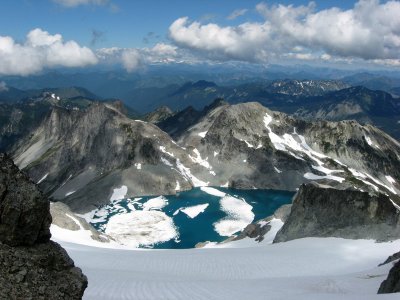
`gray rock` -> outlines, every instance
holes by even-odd
[[[49,211],[49,202],[25,174],[20,171],[6,154],[0,153],[0,242],[13,246],[24,245],[32,245],[38,242],[44,242],[48,241],[51,235],[49,229],[51,218]]]
[[[50,241],[46,243],[37,244],[30,246],[22,246],[12,247],[5,244],[0,244],[0,299],[68,299],[81,299],[87,284],[87,280],[79,268],[75,267],[73,262],[63,248],[56,243]]]
[[[288,218],[283,226],[276,236],[274,242],[282,242],[305,237],[337,237],[355,239],[373,239],[381,241],[386,241],[398,238],[400,237],[400,215],[392,202],[387,195],[380,194],[372,195],[368,193],[352,190],[340,190],[332,188],[323,188],[316,184],[311,183],[302,185],[294,198],[290,214]]]
[[[395,293],[399,293],[400,291],[400,261],[397,261],[394,265],[389,272],[387,279],[382,282],[379,288],[378,293],[378,294]]]
[[[49,229],[51,221],[48,199],[44,197],[37,187],[23,172],[19,171],[8,156],[0,153],[0,292],[0,299],[81,299],[87,284],[87,279],[75,265],[64,249],[50,240],[50,233]]]

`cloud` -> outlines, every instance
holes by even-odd
[[[4,81],[1,81],[0,84],[0,92],[5,92],[9,90],[9,89]]]
[[[265,19],[261,22],[246,22],[236,26],[223,26],[213,23],[203,24],[199,22],[190,22],[187,17],[179,18],[172,23],[169,29],[169,35],[172,41],[181,47],[193,50],[209,58],[219,60],[237,60],[255,62],[266,62],[270,59],[291,56],[300,59],[309,59],[314,56],[326,59],[332,57],[371,60],[390,60],[395,61],[400,59],[400,2],[391,0],[381,4],[378,0],[359,0],[352,9],[344,10],[335,7],[317,11],[313,2],[308,5],[295,6],[291,5],[279,5],[269,6],[263,3],[257,5],[256,10]],[[292,50],[296,47],[303,50],[299,53]]]
[[[142,66],[143,59],[140,52],[136,49],[127,49],[122,52],[121,57],[122,63],[127,72],[132,72],[140,68],[141,64]]]
[[[227,18],[229,20],[233,20],[241,16],[242,16],[247,13],[248,9],[236,9],[238,10],[234,10]]]
[[[54,2],[60,5],[67,7],[74,7],[82,5],[105,5],[109,3],[109,0],[51,0]]]
[[[177,50],[178,50],[176,46],[171,45],[163,43],[158,43],[151,48],[120,48],[116,47],[110,48],[104,48],[97,50],[96,54],[103,63],[110,64],[121,64],[127,72],[134,72],[144,68],[147,64],[162,63],[167,63],[176,61],[180,56]]]
[[[62,36],[59,34],[52,35],[38,28],[28,32],[25,43],[16,43],[13,38],[6,36],[0,36],[0,74],[5,75],[30,75],[41,71],[46,68],[59,67],[81,67],[96,64],[98,60],[93,52],[88,47],[82,47],[74,41],[68,41],[64,42]]]

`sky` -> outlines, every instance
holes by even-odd
[[[296,61],[332,64],[338,63],[379,65],[400,68],[400,0],[385,1],[373,0],[342,1],[328,0],[311,2],[302,0],[288,1],[234,0],[157,0],[2,0],[0,14],[0,75],[28,75],[56,67],[81,67],[100,64],[120,64],[130,73],[149,63],[192,62],[217,62],[236,61],[259,64]]]

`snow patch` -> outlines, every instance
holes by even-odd
[[[212,169],[211,165],[209,164],[207,160],[209,158],[203,159],[202,158],[200,153],[196,148],[192,150],[195,153],[196,157],[189,155],[189,157],[193,162],[201,165],[206,168],[210,170]]]
[[[180,191],[181,188],[180,185],[179,181],[177,179],[176,184],[175,191]]]
[[[195,187],[208,186],[209,183],[207,181],[207,183],[200,180],[193,175],[191,174],[190,169],[185,167],[180,161],[181,160],[177,159],[176,164],[179,171],[186,179],[190,180]]]
[[[163,146],[161,146],[159,147],[162,152],[172,157],[174,157],[174,154],[165,150],[167,149]]]
[[[279,172],[279,174],[283,172],[276,167],[274,167],[274,169],[278,174]]]
[[[141,170],[142,168],[142,164],[140,163],[135,163],[134,166],[138,169],[136,170]]]
[[[65,197],[67,197],[71,195],[77,191],[69,191],[71,192],[67,192],[65,195]]]
[[[311,180],[319,180],[326,179],[333,180],[337,181],[341,183],[346,179],[341,177],[330,175],[322,176],[312,173],[308,172],[304,174],[304,178]]]
[[[42,182],[48,177],[49,173],[46,174],[36,183],[39,184]]]
[[[385,177],[389,183],[394,184],[396,183],[395,179],[392,177],[388,175],[385,176]]]
[[[128,191],[128,190],[127,186],[123,185],[119,188],[115,188],[113,191],[113,193],[109,201],[120,200],[124,199]]]
[[[198,137],[199,136],[203,138],[205,138],[205,137],[208,131],[206,131],[198,133]]]

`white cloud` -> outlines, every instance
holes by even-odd
[[[105,5],[109,3],[109,0],[51,0],[54,2],[63,6],[68,7],[75,7],[81,5],[90,5],[88,4],[97,5]]]
[[[0,84],[0,92],[5,92],[9,90],[9,89],[4,81],[1,81]]]
[[[234,10],[227,18],[229,20],[233,20],[241,16],[242,16],[247,13],[248,9],[236,9],[238,10]]]
[[[220,26],[214,23],[202,24],[198,22],[189,22],[187,17],[180,18],[171,24],[169,30],[170,38],[179,46],[194,50],[210,58],[220,60],[236,60],[265,62],[271,58],[287,57],[291,56],[300,59],[311,59],[315,57],[325,60],[332,58],[345,58],[371,60],[388,60],[395,62],[400,59],[400,2],[391,0],[381,4],[378,0],[359,0],[352,9],[344,10],[337,8],[333,8],[317,11],[313,2],[306,6],[281,5],[269,6],[263,3],[257,5],[256,9],[265,19],[261,22],[248,22],[235,26]],[[292,51],[296,48],[304,50],[300,54]]]
[[[140,52],[136,49],[126,49],[122,51],[121,57],[122,63],[124,67],[128,72],[132,72],[136,70],[141,66],[142,62],[142,57]]]
[[[61,66],[64,67],[80,67],[97,63],[97,58],[93,52],[87,47],[82,47],[74,41],[70,41],[64,42],[60,34],[51,35],[47,32],[38,28],[29,32],[25,44],[15,42],[13,38],[6,36],[0,36],[0,74],[7,75],[29,75],[40,71],[46,68]]]
[[[155,63],[163,63],[174,62],[180,55],[177,50],[177,47],[175,46],[163,43],[158,43],[151,48],[120,48],[116,47],[110,48],[104,48],[97,50],[96,55],[105,63],[113,64],[117,63],[121,64],[127,72],[133,72],[138,70],[144,67],[145,65]]]

